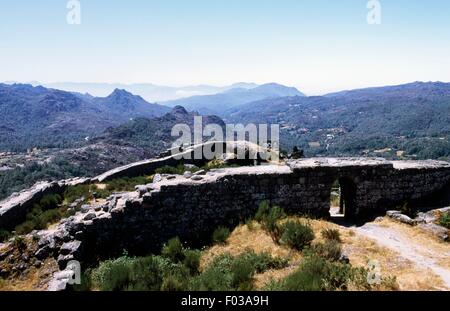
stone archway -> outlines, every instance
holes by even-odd
[[[334,182],[330,192],[330,216],[333,218],[340,218],[351,219],[355,215],[356,203],[356,185],[351,177],[340,177]]]

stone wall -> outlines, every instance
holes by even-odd
[[[179,176],[146,186],[146,192],[139,186],[139,191],[112,196],[102,207],[96,206],[69,219],[65,224],[67,234],[82,241],[84,260],[88,260],[92,254],[102,257],[109,257],[119,255],[126,249],[133,254],[143,254],[160,249],[161,245],[176,235],[186,241],[205,243],[218,226],[234,226],[254,215],[260,203],[266,201],[284,208],[288,213],[310,215],[320,217],[329,217],[331,188],[335,180],[345,178],[354,183],[353,204],[346,212],[346,216],[357,219],[378,212],[387,211],[393,205],[428,197],[448,186],[450,179],[450,165],[442,162],[416,162],[412,163],[400,162],[393,163],[382,160],[369,161],[358,159],[315,159],[292,162],[281,166],[275,165],[226,169],[213,171],[194,180]]]
[[[26,215],[34,205],[44,196],[48,194],[62,194],[65,190],[67,186],[72,186],[85,183],[97,183],[106,182],[114,179],[126,177],[134,177],[154,174],[157,169],[166,166],[170,166],[175,167],[181,164],[192,164],[200,167],[207,163],[209,160],[202,157],[208,151],[213,159],[232,154],[236,155],[243,154],[248,158],[243,159],[244,162],[257,157],[262,154],[271,155],[271,151],[254,144],[245,141],[229,142],[218,142],[214,141],[189,147],[175,155],[169,155],[156,159],[151,159],[131,164],[111,170],[91,179],[87,178],[79,178],[54,182],[39,182],[31,188],[12,195],[8,198],[0,202],[0,229],[12,230],[15,226],[24,221]]]
[[[166,166],[176,166],[180,164],[191,164],[200,167],[207,163],[210,160],[222,157],[228,153],[236,154],[243,154],[247,156],[246,160],[256,158],[260,154],[265,154],[274,155],[269,150],[246,141],[228,142],[222,142],[214,141],[189,147],[184,150],[174,153],[167,151],[163,157],[155,159],[150,159],[120,167],[104,173],[92,179],[95,182],[103,182],[118,178],[127,177],[135,177],[145,175],[150,175],[155,173],[156,169]],[[207,152],[212,155],[206,160],[203,156]]]
[[[45,195],[52,194],[62,194],[65,190],[67,186],[89,182],[89,179],[77,179],[65,180],[57,182],[40,182],[36,184],[31,188],[14,194],[7,199],[0,201],[0,228],[8,230],[14,229],[16,225],[24,221],[28,212],[29,212],[35,203],[40,201]]]
[[[166,241],[176,236],[194,245],[208,242],[213,231],[220,226],[234,226],[254,215],[261,201],[268,201],[273,205],[278,205],[293,214],[304,214],[321,217],[329,217],[331,188],[335,181],[339,180],[352,189],[349,200],[352,204],[346,209],[346,217],[358,218],[390,209],[394,204],[402,204],[407,201],[431,205],[431,199],[438,194],[449,193],[450,177],[450,163],[432,161],[418,162],[390,162],[380,159],[308,159],[290,162],[286,165],[272,165],[214,170],[202,175],[186,176],[163,176],[161,181],[148,185],[138,186],[137,191],[113,195],[105,203],[88,207],[61,223],[56,230],[41,233],[39,256],[51,255],[57,258],[62,270],[68,261],[75,259],[85,264],[98,260],[122,255],[125,249],[132,255],[143,255],[159,250]],[[56,289],[62,284],[56,283]]]

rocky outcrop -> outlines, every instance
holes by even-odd
[[[403,214],[399,211],[388,211],[386,216],[396,221],[409,225],[413,226],[418,225],[418,227],[443,241],[449,241],[450,231],[446,228],[437,224],[440,216],[444,213],[450,213],[450,207],[446,207],[448,208],[436,209],[426,212],[419,212],[417,218],[413,219],[408,216]]]
[[[386,215],[390,218],[401,223],[402,223],[413,226],[417,224],[417,222],[416,220],[411,218],[408,216],[403,214],[399,211],[388,211]]]

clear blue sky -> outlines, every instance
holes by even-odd
[[[294,86],[309,94],[359,87],[401,83],[419,80],[428,81],[433,80],[450,81],[450,0],[380,0],[382,7],[382,24],[375,26],[366,24],[367,0],[126,0],[81,0],[82,24],[76,26],[66,24],[67,0],[0,0],[0,81],[85,82],[115,82],[130,83],[145,82],[170,85],[211,84],[223,85],[239,81],[263,83],[272,81]]]

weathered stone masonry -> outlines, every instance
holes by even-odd
[[[450,163],[437,161],[391,162],[382,159],[348,158],[341,159],[319,158],[292,161],[282,165],[269,165],[221,169],[194,176],[163,176],[162,180],[152,184],[139,186],[135,192],[116,194],[112,196],[103,204],[83,207],[76,215],[62,221],[54,230],[41,232],[37,257],[53,256],[57,258],[61,269],[65,269],[67,262],[73,259],[79,260],[84,265],[98,260],[122,255],[125,249],[132,255],[140,255],[159,250],[162,244],[172,237],[179,236],[182,240],[200,244],[208,241],[213,231],[219,226],[232,226],[254,215],[260,203],[266,201],[279,206],[293,214],[306,214],[319,217],[329,217],[331,188],[336,179],[340,182],[345,203],[345,217],[358,219],[374,213],[387,211],[393,207],[407,202],[428,206],[434,204],[433,199],[443,196],[450,197]],[[64,277],[62,282],[53,283],[52,288],[65,288]],[[131,170],[134,175],[139,171],[140,164],[135,164]],[[131,168],[127,167],[113,172],[122,175]],[[143,162],[144,167],[148,167],[148,163]],[[104,178],[111,178],[107,173]]]
[[[87,212],[83,215],[78,215],[68,220],[65,227],[70,236],[75,236],[82,241],[82,248],[76,250],[83,260],[92,260],[92,254],[102,257],[118,256],[126,249],[133,254],[142,254],[159,249],[162,243],[175,236],[191,242],[205,241],[218,226],[235,225],[254,215],[260,203],[266,201],[282,207],[290,213],[311,215],[321,217],[329,217],[331,187],[335,180],[344,179],[353,184],[353,197],[348,198],[349,205],[345,216],[356,218],[377,212],[386,211],[394,205],[427,197],[448,187],[450,180],[450,164],[441,162],[389,162],[378,159],[310,159],[296,161],[283,166],[271,166],[247,167],[214,171],[204,176],[202,180],[195,181],[181,177],[150,185],[147,193],[128,193],[113,197],[100,211]],[[90,215],[86,221],[85,214]]]
[[[13,230],[16,225],[24,221],[28,212],[32,209],[34,204],[38,202],[46,195],[51,194],[58,194],[62,195],[66,188],[70,186],[73,186],[89,182],[89,179],[75,178],[76,179],[65,180],[57,182],[40,182],[36,184],[31,188],[14,194],[6,200],[0,201],[0,228],[11,230]]]

